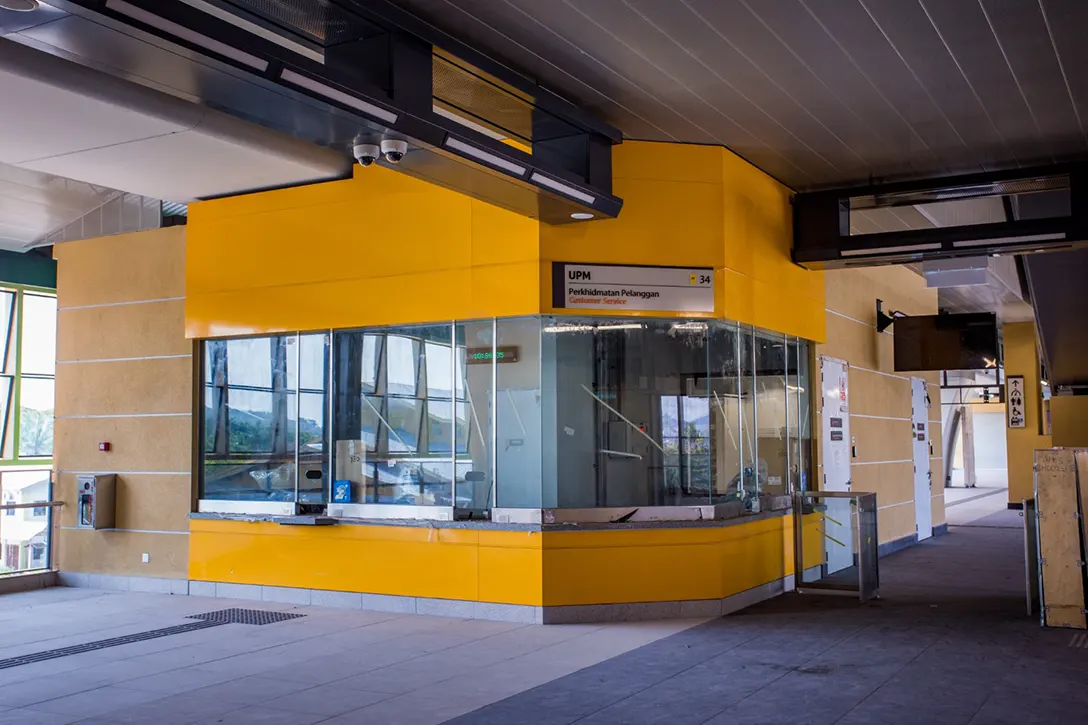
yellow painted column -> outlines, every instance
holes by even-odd
[[[1003,355],[1006,376],[1023,375],[1027,402],[1025,406],[1025,427],[1021,429],[1007,429],[1008,497],[1010,503],[1018,504],[1023,500],[1034,496],[1033,470],[1034,450],[1052,447],[1051,435],[1043,435],[1039,365],[1039,354],[1036,344],[1035,326],[1032,322],[1019,323],[1008,323],[1003,326]]]

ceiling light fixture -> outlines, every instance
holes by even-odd
[[[530,177],[530,181],[541,186],[566,195],[587,204],[592,205],[596,198],[562,182],[555,180],[534,171]]]
[[[575,220],[588,220],[594,218],[594,214],[586,212],[575,212],[571,213],[570,217]]]
[[[287,69],[280,74],[281,80],[357,110],[391,125],[397,123],[398,115],[373,104],[291,70]]]
[[[526,167],[519,165],[453,137],[447,137],[443,146],[484,162],[523,177],[526,171]]]
[[[269,65],[268,61],[201,34],[122,0],[107,0],[106,8],[192,44],[262,72],[266,71]],[[0,0],[6,3],[12,0]]]
[[[228,10],[219,7],[205,0],[180,0],[185,4],[274,44],[278,45],[309,59],[322,64],[325,62],[324,53],[316,48],[290,39]]]
[[[30,12],[36,10],[41,6],[38,0],[0,0],[0,9],[8,10],[16,12]]]

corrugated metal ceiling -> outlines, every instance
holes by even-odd
[[[723,144],[798,191],[875,180],[1022,167],[1083,157],[1088,151],[1088,51],[1082,37],[1088,26],[1088,3],[1084,0],[400,0],[401,4],[436,26],[505,58],[549,88],[594,111],[620,128],[627,138]]]

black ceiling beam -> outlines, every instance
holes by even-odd
[[[344,138],[343,121],[323,132],[320,124],[299,125],[297,113],[312,111],[286,107],[282,113],[256,112],[221,98],[203,98],[204,103],[240,116],[261,118],[261,123],[312,142],[349,152],[355,139],[405,138],[414,148],[396,169],[551,223],[571,223],[573,214],[615,218],[623,204],[611,191],[611,145],[620,140],[619,132],[460,42],[453,42],[425,23],[382,0],[364,3],[339,0],[327,5],[351,13],[367,26],[365,33],[323,46],[262,17],[260,26],[280,29],[276,36],[251,32],[237,23],[239,17],[253,24],[255,15],[222,0],[208,0],[227,15],[208,13],[184,3],[155,0],[57,0],[56,4],[93,20],[102,14],[121,26],[134,27],[171,43],[182,45],[245,74],[248,80],[271,89],[287,90],[331,107],[340,118],[358,120],[356,138]],[[469,126],[433,112],[433,56],[436,46],[499,80],[518,92],[514,96],[530,103],[534,113],[548,114],[570,127],[574,137],[559,144],[550,139],[529,153]],[[427,154],[457,161],[461,168],[412,157]],[[245,58],[267,61],[267,68],[255,67]],[[284,37],[302,44],[277,42]]]
[[[902,263],[932,259],[1058,249],[1088,241],[1088,166],[1067,164],[1043,167],[836,189],[797,194],[793,200],[793,220],[794,236],[792,254],[794,262],[811,269]],[[881,233],[851,234],[851,200],[860,197],[874,197],[887,203],[876,206],[895,206],[893,196],[930,192],[935,196],[923,202],[905,202],[899,205],[954,201],[956,189],[1063,176],[1068,177],[1069,214],[973,225],[938,227]]]

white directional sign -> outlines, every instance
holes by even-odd
[[[1006,376],[1006,404],[1008,428],[1025,428],[1026,393],[1023,376]]]
[[[556,262],[553,266],[553,308],[588,309],[621,313],[625,311],[664,311],[714,313],[714,272],[712,268],[603,265],[588,265]]]

